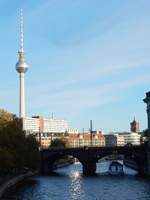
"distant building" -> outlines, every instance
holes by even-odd
[[[139,126],[139,122],[138,122],[134,119],[130,124],[130,128],[131,132],[139,133],[140,131]]]
[[[28,134],[34,134],[39,132],[40,131],[42,133],[63,133],[67,132],[69,128],[67,120],[59,119],[55,119],[49,118],[49,119],[41,117],[42,116],[34,116],[32,117],[26,117],[22,118],[22,129]]]
[[[124,142],[125,146],[126,144],[139,145],[141,144],[141,135],[135,132],[130,132],[132,133],[128,132],[121,132],[123,133],[119,133],[117,134],[124,137]]]
[[[42,148],[48,148],[53,140],[57,138],[61,139],[65,139],[68,145],[68,146],[73,147],[78,147],[91,146],[91,134],[89,132],[82,134],[84,133],[77,133],[77,130],[70,129],[73,131],[70,133],[65,133],[61,134],[55,133],[40,133],[42,134],[37,133],[35,134],[36,140],[40,142]],[[105,138],[101,131],[93,131],[92,144],[92,146],[105,146]]]
[[[125,139],[124,135],[116,134],[115,135],[117,139],[117,146],[124,146],[125,144]]]
[[[136,145],[140,145],[141,143],[141,136],[139,128],[139,122],[138,122],[134,119],[130,124],[130,126],[131,132],[111,132],[110,134],[106,135],[105,136],[105,142],[106,146],[123,146],[129,144]]]
[[[92,134],[92,139],[91,141],[91,136],[90,132],[80,133],[79,134],[73,133],[68,133],[68,140],[69,146],[73,147],[77,147],[92,146],[90,145],[95,146],[105,146],[105,138],[102,132],[100,131],[93,131]]]
[[[40,143],[40,147],[43,149],[49,148],[51,144],[51,142],[57,138],[58,139],[64,139],[64,137],[67,141],[67,138],[64,132],[64,134],[60,133],[62,134],[58,133],[36,133],[35,136],[36,140]]]
[[[131,132],[114,132],[109,135],[105,135],[105,140],[106,146],[123,146],[129,144],[136,145],[140,145],[141,143],[141,135],[139,133]]]
[[[43,149],[49,148],[53,139],[55,139],[51,136],[53,135],[48,135],[46,136],[42,134],[41,135],[37,134],[35,136],[36,140],[40,143],[40,147]]]
[[[139,133],[131,132],[113,132],[113,133],[106,135],[105,136],[105,145],[108,146],[123,146],[129,144],[136,145],[140,145],[141,143],[141,135]]]
[[[105,146],[110,147],[117,146],[117,138],[116,134],[109,134],[104,136],[105,138]]]

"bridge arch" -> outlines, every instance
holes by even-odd
[[[54,168],[54,163],[59,160],[66,156],[71,156],[76,159],[82,164],[80,165],[83,165],[82,161],[79,155],[74,153],[60,152],[58,153],[49,154],[48,156],[44,157],[44,160],[42,157],[41,163],[42,163],[41,167],[41,171],[44,173],[47,173],[53,170]]]
[[[125,165],[125,166],[137,171],[138,171],[138,165],[137,161],[133,158],[129,157],[124,156],[126,155],[120,154],[108,154],[107,156],[101,157],[102,158],[98,159],[98,163],[100,163],[100,166],[104,166],[102,165],[106,166],[113,161],[122,161],[122,164]],[[98,168],[99,171],[97,172],[101,172],[101,170],[102,169]]]
[[[46,173],[50,171],[50,166],[55,162],[53,161],[57,160],[63,156],[68,155],[70,155],[76,158],[81,162],[83,169],[83,174],[87,175],[91,175],[95,173],[96,171],[96,164],[98,160],[104,157],[110,155],[115,154],[117,155],[122,154],[127,158],[133,159],[137,164],[138,166],[138,170],[140,173],[144,172],[146,163],[146,151],[145,147],[141,146],[133,146],[129,147],[125,146],[127,147],[96,147],[76,148],[65,148],[53,149],[49,149],[41,151],[41,171],[42,173]]]

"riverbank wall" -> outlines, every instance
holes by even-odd
[[[2,197],[6,191],[10,189],[10,188],[14,186],[18,183],[21,182],[27,178],[28,178],[37,174],[38,172],[39,171],[35,171],[33,172],[30,171],[24,174],[19,175],[10,179],[6,181],[2,184],[0,186],[0,199],[2,199]]]

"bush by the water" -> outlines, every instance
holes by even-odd
[[[32,135],[26,136],[24,131],[22,131],[22,130],[15,116],[15,115],[9,113],[4,110],[0,109],[0,172],[9,173],[16,171],[20,171],[26,169],[37,169],[39,165],[39,155],[38,144],[35,139]]]

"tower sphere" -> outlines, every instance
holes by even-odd
[[[28,66],[25,61],[24,54],[24,52],[19,51],[19,60],[16,64],[16,69],[18,73],[24,73],[28,70]]]
[[[28,69],[29,68],[27,64],[25,63],[23,63],[17,62],[16,67],[16,71],[19,73],[25,73]]]
[[[25,63],[19,64],[21,63],[17,63],[16,66],[16,71],[19,73],[25,73],[28,69],[28,65]]]

